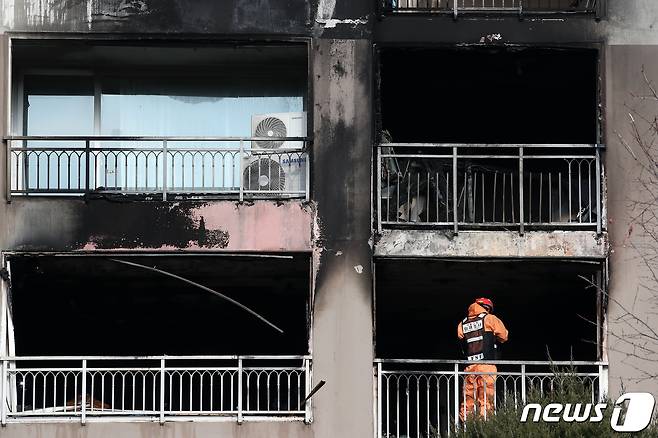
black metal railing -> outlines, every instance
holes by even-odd
[[[169,196],[222,196],[242,200],[246,198],[309,198],[309,169],[307,149],[310,139],[299,137],[275,137],[259,138],[213,137],[193,138],[171,137],[63,137],[17,136],[7,138],[7,197],[33,195],[83,195],[88,194],[161,195],[164,200]]]
[[[594,14],[598,16],[602,13],[603,0],[384,0],[382,5],[384,13],[442,13],[451,14],[456,17],[463,13],[477,13],[516,14],[520,15],[527,14]]]
[[[600,233],[602,228],[602,197],[601,146],[580,144],[562,145],[406,144],[383,143],[378,147],[377,186],[377,215],[378,229],[401,227],[412,228],[441,227],[457,230],[461,228],[515,228],[523,232],[524,227],[542,227],[556,229],[593,229]]]

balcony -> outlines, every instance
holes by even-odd
[[[601,145],[580,144],[533,144],[517,145],[408,143],[383,143],[378,146],[377,171],[377,230],[396,228],[418,229],[443,228],[457,232],[461,229],[514,229],[522,233],[527,229],[579,230],[595,230],[601,234],[603,224],[602,195]]]
[[[263,254],[255,256],[151,256],[143,254],[120,258],[158,267],[159,273],[102,256],[86,255],[14,255],[3,260],[11,276],[11,295],[3,285],[0,309],[8,315],[0,330],[5,348],[0,354],[0,414],[3,422],[110,422],[133,421],[157,422],[180,421],[310,421],[310,403],[306,400],[311,388],[312,358],[309,352],[309,259],[306,255],[269,257]],[[61,336],[43,336],[56,326]]]
[[[458,425],[460,404],[463,394],[464,378],[470,374],[484,374],[463,372],[463,367],[468,362],[444,360],[381,359],[375,361],[377,388],[376,408],[377,438],[407,437],[412,438],[450,435]],[[541,398],[550,394],[560,382],[554,371],[557,368],[565,368],[589,390],[591,398],[582,402],[596,403],[607,394],[607,364],[603,362],[577,362],[497,361],[498,369],[494,383],[494,407],[505,405],[522,408],[528,394]]]
[[[213,198],[242,200],[263,199],[308,198],[308,153],[310,127],[307,120],[308,98],[308,49],[306,43],[274,44],[186,44],[158,41],[125,41],[120,43],[95,40],[17,39],[11,41],[11,96],[7,171],[8,197],[41,195],[132,196],[167,199]]]
[[[310,421],[310,402],[305,399],[310,387],[311,369],[311,358],[306,356],[188,356],[111,357],[2,357],[1,413],[2,425],[11,422],[59,421],[72,422],[114,421],[122,420],[164,422],[174,421],[225,420],[241,422],[253,420],[286,421]]]
[[[17,136],[7,138],[8,157],[7,170],[7,199],[13,196],[56,195],[86,196],[99,195],[132,195],[159,199],[218,198],[241,200],[252,199],[309,198],[309,169],[307,149],[310,140],[305,137],[128,137],[93,136],[83,137]]]
[[[566,14],[577,15],[592,15],[601,16],[604,4],[604,0],[384,0],[382,5],[384,13],[389,14],[423,13],[438,14],[451,14],[456,18],[462,14],[511,14],[520,16],[527,15],[562,15]]]

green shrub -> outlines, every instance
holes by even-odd
[[[472,416],[467,419],[465,426],[455,435],[465,438],[506,438],[510,437],[535,438],[617,438],[624,435],[640,438],[658,437],[658,424],[655,423],[642,432],[631,434],[616,433],[610,426],[613,402],[608,401],[608,407],[604,412],[604,418],[601,422],[593,423],[588,421],[580,423],[575,422],[569,423],[562,421],[555,423],[548,423],[541,421],[535,423],[531,421],[520,423],[522,405],[516,410],[512,404],[499,405],[495,415],[490,416],[486,421],[477,416]],[[529,391],[527,395],[527,403],[537,403],[544,406],[550,403],[591,403],[591,389],[587,387],[570,372],[565,373],[556,373],[554,386],[552,392],[545,393],[543,397],[536,391]],[[532,417],[534,409],[529,416],[529,421]]]

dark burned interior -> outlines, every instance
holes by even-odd
[[[275,257],[221,256],[150,256],[116,257],[167,271],[202,284],[228,296],[251,308],[283,329],[285,333],[280,334],[250,314],[220,298],[193,286],[161,274],[113,262],[107,257],[66,256],[16,257],[11,258],[12,284],[12,304],[17,355],[187,355],[205,355],[263,354],[282,355],[306,354],[308,350],[309,261],[307,254]]]
[[[458,322],[466,316],[467,307],[479,296],[486,296],[494,301],[496,315],[502,319],[510,333],[509,342],[501,347],[501,360],[597,360],[597,291],[579,276],[596,279],[602,267],[596,262],[498,261],[473,261],[399,260],[376,260],[376,356],[383,358],[424,358],[461,359],[456,333]]]
[[[430,49],[386,48],[380,51],[380,94],[381,128],[390,132],[393,142],[492,143],[579,143],[592,144],[597,142],[597,51],[589,49],[515,48],[474,48],[434,48]]]

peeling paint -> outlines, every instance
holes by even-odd
[[[354,269],[358,274],[362,274],[363,272],[363,266],[361,265],[356,265],[355,267],[354,265]]]
[[[108,4],[104,4],[93,13],[93,19],[124,19],[138,15],[146,15],[152,12],[144,0],[122,0],[119,2],[113,2]]]
[[[360,25],[365,25],[369,22],[366,16],[365,18],[349,19],[316,19],[317,23],[322,25],[325,29],[328,28],[334,28],[338,25],[350,25],[354,28]]]
[[[527,232],[522,236],[515,232],[498,231],[461,231],[457,236],[431,231],[421,231],[385,230],[375,247],[375,256],[446,257],[552,257],[605,258],[609,247],[606,233],[601,237],[597,236],[596,232],[580,231]]]
[[[336,4],[336,0],[319,0],[317,9],[316,20],[324,20],[332,18],[335,10]]]
[[[489,34],[481,37],[480,39],[480,43],[491,43],[498,42],[502,41],[502,37],[500,33],[497,33],[493,34]]]

